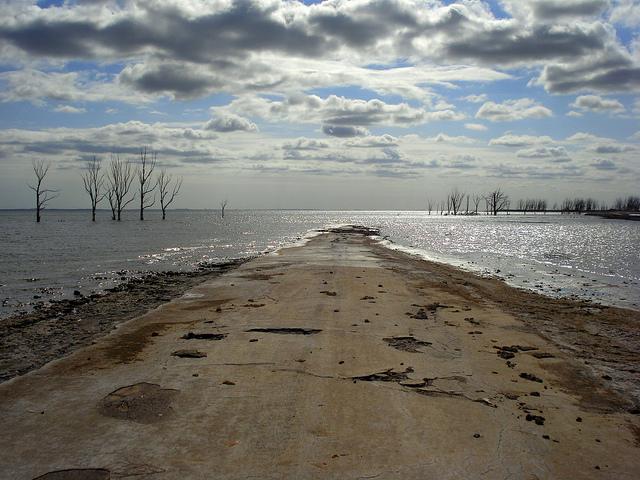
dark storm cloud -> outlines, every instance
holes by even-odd
[[[518,27],[493,30],[475,33],[459,39],[455,39],[447,43],[444,48],[445,58],[464,59],[469,59],[487,63],[505,64],[577,57],[581,56],[604,47],[604,39],[606,32],[597,28],[586,30],[577,26],[559,30],[553,28],[549,26],[541,26],[529,31],[523,31]]]
[[[596,161],[591,164],[591,166],[598,170],[605,170],[607,171],[616,170],[617,168],[616,164],[612,161],[610,160],[602,159]]]
[[[538,18],[549,20],[554,20],[560,17],[576,17],[597,15],[610,5],[607,0],[585,0],[575,3],[568,2],[565,0],[542,0],[532,4],[532,8],[534,15]]]
[[[165,64],[151,66],[150,68],[125,68],[119,77],[120,81],[146,93],[159,94],[170,92],[177,96],[186,98],[199,96],[204,94],[211,88],[221,87],[223,83],[211,78],[211,75],[203,75],[186,68],[185,65]]]
[[[0,27],[0,37],[31,54],[42,56],[94,58],[105,52],[108,56],[117,57],[135,55],[150,49],[175,58],[197,62],[206,62],[217,56],[255,51],[278,51],[318,57],[327,47],[326,37],[311,33],[303,24],[293,25],[277,21],[270,17],[271,9],[249,0],[235,1],[229,9],[196,17],[190,17],[176,6],[163,6],[140,3],[136,6],[145,13],[137,19],[132,16],[117,16],[115,20],[104,25],[91,18],[68,20],[61,18],[37,18],[13,25]]]
[[[323,125],[322,128],[323,133],[327,135],[336,137],[345,138],[364,136],[368,135],[368,131],[364,128],[358,126],[338,125]]]
[[[634,150],[634,148],[630,146],[626,145],[610,144],[600,144],[602,145],[597,145],[592,148],[593,151],[600,154],[614,154],[626,152]]]

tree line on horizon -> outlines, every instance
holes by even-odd
[[[469,194],[461,192],[458,188],[454,188],[445,199],[436,202],[427,199],[427,209],[430,216],[432,211],[439,211],[441,215],[479,215],[483,213],[487,215],[496,215],[501,212],[544,213],[549,212],[572,213],[580,214],[590,212],[618,211],[623,212],[640,212],[640,197],[632,195],[618,198],[610,205],[605,202],[590,198],[577,197],[564,199],[560,204],[556,202],[551,206],[545,198],[534,198],[520,199],[512,209],[509,196],[499,188],[484,194]],[[484,209],[480,208],[482,202]]]

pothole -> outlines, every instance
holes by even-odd
[[[192,339],[209,340],[220,340],[224,339],[227,335],[226,334],[212,333],[199,333],[189,332],[181,337],[183,339],[190,340]]]
[[[259,332],[264,333],[287,334],[291,334],[306,335],[317,334],[323,330],[317,329],[308,328],[292,327],[275,327],[273,328],[254,328],[246,330],[246,332]]]
[[[411,336],[398,336],[396,337],[388,337],[382,339],[386,342],[392,347],[398,350],[413,353],[421,353],[420,347],[424,347],[432,345],[432,343],[420,340],[415,338]]]
[[[143,382],[119,388],[102,399],[100,406],[100,413],[106,416],[145,424],[157,422],[172,413],[171,403],[179,390],[165,389],[156,384]],[[94,477],[96,478],[109,478],[109,477]],[[93,477],[85,477],[92,479]]]

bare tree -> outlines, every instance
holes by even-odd
[[[131,163],[123,161],[116,155],[111,158],[108,177],[109,185],[109,191],[107,194],[115,216],[118,222],[121,220],[121,212],[126,206],[134,200],[134,197],[127,198],[129,192],[134,178],[134,174]]]
[[[111,186],[110,184],[109,186],[107,186],[106,196],[108,200],[112,214],[112,220],[115,221],[116,219],[116,204],[114,191]]]
[[[137,174],[139,185],[140,215],[140,221],[144,220],[144,209],[149,208],[155,204],[155,193],[151,201],[148,200],[148,196],[153,193],[157,185],[157,183],[150,184],[151,176],[156,166],[157,158],[157,153],[148,154],[146,146],[140,153],[140,164],[138,168]]]
[[[59,196],[58,190],[43,188],[43,183],[50,167],[50,163],[46,163],[42,160],[35,160],[32,164],[36,179],[35,185],[28,184],[28,187],[36,193],[36,220],[39,224],[41,220],[41,211],[45,209],[47,203],[55,198]]]
[[[465,194],[461,192],[456,188],[449,194],[450,207],[453,211],[453,215],[457,215],[460,210]]]
[[[162,220],[165,220],[167,207],[172,203],[179,192],[182,184],[182,178],[175,179],[169,174],[167,174],[165,169],[163,168],[158,176],[157,181],[160,199],[160,204],[162,212]],[[171,185],[173,181],[173,186]]]
[[[478,214],[478,210],[479,204],[483,197],[480,195],[474,194],[473,198],[474,208],[474,212],[476,216]]]
[[[508,209],[510,201],[507,195],[499,188],[487,194],[485,198],[487,203],[487,208],[493,215],[497,215],[500,211]]]
[[[100,172],[102,168],[101,161],[94,155],[93,158],[87,161],[85,171],[81,174],[85,190],[90,197],[92,212],[92,221],[95,222],[96,218],[96,212],[97,204],[104,199],[108,192],[103,192],[104,180],[104,174]]]
[[[431,215],[432,207],[433,205],[431,200],[429,198],[427,201],[428,214]]]
[[[225,213],[225,209],[228,203],[228,201],[229,200],[225,199],[220,202],[221,216],[221,218],[224,218]]]

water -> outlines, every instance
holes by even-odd
[[[395,212],[267,211],[255,210],[229,211],[223,220],[216,211],[170,211],[166,221],[161,221],[157,212],[148,212],[149,219],[142,222],[136,221],[134,212],[127,212],[124,222],[110,222],[107,212],[98,212],[98,222],[92,224],[86,211],[46,211],[42,224],[35,224],[32,211],[0,211],[0,317],[29,308],[30,303],[71,296],[76,289],[86,294],[106,288],[146,271],[191,270],[201,262],[244,257],[272,251],[299,241],[308,231],[332,224],[356,223],[380,228],[382,236],[393,242],[390,246],[483,273],[500,276],[512,284],[556,296],[575,296],[613,305],[640,308],[640,222],[627,222],[575,216],[546,215],[479,217],[430,216],[423,212]]]

